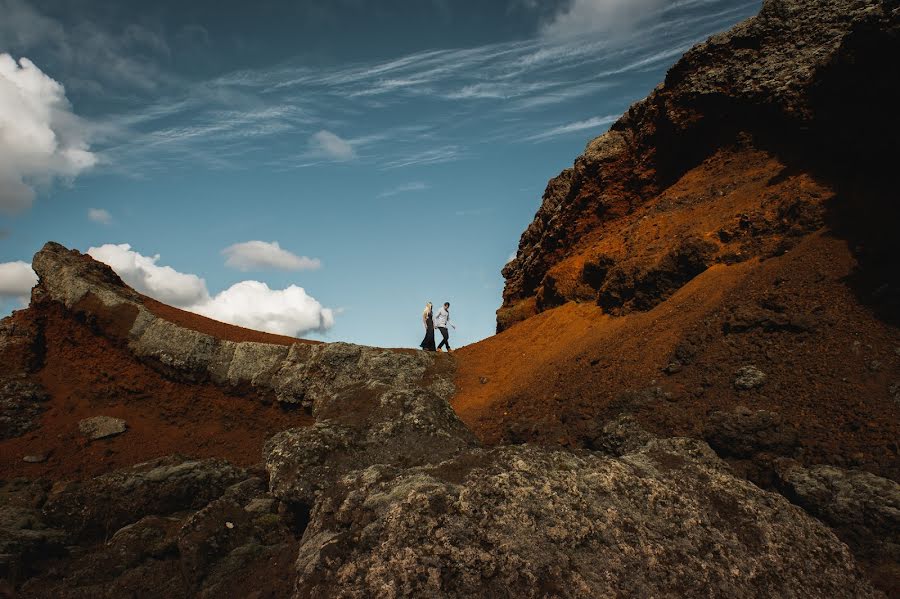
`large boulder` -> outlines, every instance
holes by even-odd
[[[826,528],[781,497],[734,478],[705,443],[686,439],[653,440],[638,452],[615,458],[587,452],[556,451],[526,446],[468,450],[443,463],[404,469],[381,464],[348,473],[320,496],[303,539],[297,562],[299,575],[295,597],[600,597],[604,596],[781,597],[875,597],[845,546]]]
[[[278,497],[288,501],[311,504],[321,491],[347,472],[363,469],[374,464],[389,464],[401,467],[407,467],[443,461],[463,450],[478,445],[474,435],[463,425],[444,398],[430,391],[411,386],[396,388],[377,382],[369,382],[320,400],[316,407],[317,421],[315,426],[284,431],[272,437],[263,448],[272,491]]]

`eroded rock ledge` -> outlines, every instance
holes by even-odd
[[[56,301],[87,321],[104,334],[122,341],[138,359],[173,378],[195,382],[207,382],[233,388],[249,388],[261,395],[289,404],[299,404],[314,411],[316,403],[348,387],[374,382],[399,388],[420,385],[430,367],[434,365],[436,356],[422,352],[402,352],[343,343],[314,344],[299,340],[290,346],[255,342],[233,342],[183,327],[156,315],[144,305],[143,298],[127,286],[108,266],[53,242],[49,242],[34,256],[33,267],[40,279],[32,294],[32,302]],[[429,381],[431,391],[447,399],[453,391],[449,377],[438,377]]]

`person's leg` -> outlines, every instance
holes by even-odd
[[[438,351],[442,347],[446,346],[448,353],[450,350],[448,329],[445,327],[439,327],[439,329],[443,338],[441,343],[438,346]]]

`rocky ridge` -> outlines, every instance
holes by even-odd
[[[796,238],[821,228],[832,210],[827,202],[834,194],[815,188],[778,187],[753,191],[753,201],[742,204],[740,181],[712,181],[699,193],[665,193],[676,181],[714,156],[733,154],[739,162],[775,154],[793,165],[792,171],[811,171],[824,180],[838,183],[857,203],[850,209],[865,217],[846,219],[871,230],[863,259],[884,278],[885,263],[898,249],[883,221],[893,209],[880,188],[897,148],[897,126],[890,107],[899,100],[894,75],[878,67],[882,57],[894,55],[900,47],[900,14],[895,4],[881,0],[766,0],[758,15],[691,49],[669,71],[664,82],[645,99],[633,105],[605,134],[589,142],[574,164],[549,182],[534,220],[522,235],[516,257],[502,269],[506,284],[497,319],[499,331],[536,313],[569,301],[594,301],[613,315],[652,308],[709,266],[785,252]],[[639,219],[649,216],[639,208],[650,205],[658,212],[681,211],[692,204],[726,204],[715,223],[706,218],[665,233],[668,244],[653,244],[654,236],[641,235]],[[892,292],[881,300],[896,308],[896,293]],[[759,192],[769,196],[760,209]],[[867,198],[860,197],[863,186],[869,193]],[[856,113],[860,119],[841,118]]]

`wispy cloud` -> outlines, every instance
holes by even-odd
[[[412,192],[423,191],[429,188],[428,184],[421,182],[412,182],[404,184],[379,192],[376,197],[380,199],[394,196],[405,193]]]
[[[460,159],[464,156],[459,147],[455,146],[446,146],[441,148],[427,149],[417,153],[397,158],[386,162],[383,166],[384,169],[396,169],[414,166],[430,165],[455,161]]]
[[[596,129],[612,123],[616,121],[618,117],[613,115],[599,117],[593,117],[588,119],[557,126],[532,136],[525,138],[530,141],[544,141],[556,137],[576,132],[592,129]]]
[[[101,165],[137,176],[198,164],[214,169],[268,168],[282,170],[338,165],[369,166],[384,170],[439,164],[475,156],[486,139],[514,143],[540,141],[604,125],[595,120],[560,125],[566,114],[581,111],[588,100],[599,113],[623,111],[634,98],[609,92],[625,77],[670,63],[694,43],[758,8],[758,0],[750,0],[739,6],[719,0],[679,0],[659,7],[653,19],[635,21],[625,37],[549,35],[532,39],[466,48],[434,49],[385,60],[316,68],[296,60],[270,67],[237,71],[205,81],[166,83],[171,93],[155,94],[160,100],[111,117],[99,129],[104,141],[98,145]],[[548,20],[560,28],[566,19],[574,23],[579,15],[600,15],[612,5],[622,7],[624,0],[573,0]],[[164,46],[144,31],[131,30],[127,44],[144,44],[151,55],[165,53]],[[521,9],[548,12],[525,1]]]
[[[88,219],[94,222],[99,224],[108,225],[112,223],[112,216],[107,210],[103,209],[93,208],[89,208],[88,213]]]

